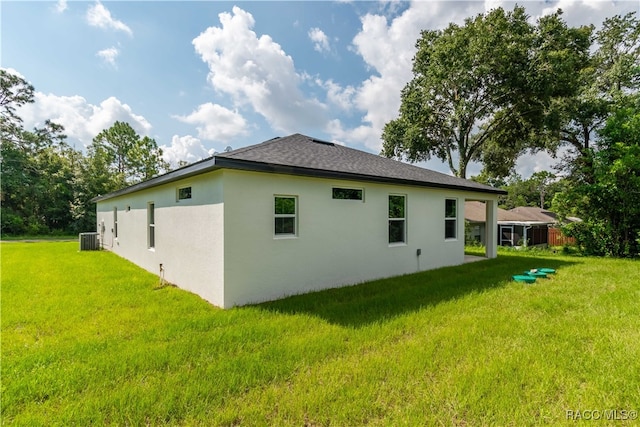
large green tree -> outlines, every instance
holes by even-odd
[[[554,203],[563,215],[576,214],[582,218],[583,222],[573,224],[567,228],[566,233],[575,237],[584,251],[591,254],[624,257],[640,257],[640,97],[635,97],[635,102],[620,108],[608,119],[606,124],[599,133],[601,138],[598,149],[590,157],[590,168],[577,171],[572,177],[573,184],[568,191],[557,195]]]
[[[72,206],[73,215],[77,222],[83,224],[87,229],[95,225],[95,207],[91,200],[94,196],[105,194],[119,189],[151,178],[167,170],[169,166],[162,158],[162,151],[157,145],[156,141],[146,136],[141,138],[128,123],[116,121],[109,129],[105,129],[97,135],[87,149],[87,154],[78,164],[75,178],[76,182],[74,202]]]
[[[21,77],[0,68],[0,135],[3,145],[6,141],[19,142],[21,133],[24,131],[22,124],[22,118],[15,112],[18,108],[26,104],[34,102],[34,87]]]
[[[32,103],[34,88],[23,79],[0,68],[0,159],[2,171],[2,178],[0,182],[0,205],[2,220],[2,233],[17,231],[24,232],[25,226],[25,221],[16,206],[22,196],[16,193],[21,187],[28,170],[25,166],[29,160],[28,153],[20,149],[20,142],[23,131],[22,120],[16,113],[16,109],[25,104]]]
[[[579,89],[574,77],[585,65],[590,43],[591,27],[569,28],[561,18],[561,12],[543,17],[536,26],[529,24],[523,7],[517,7],[507,13],[501,8],[465,21],[463,26],[452,24],[442,31],[423,31],[417,43],[417,51],[413,65],[413,78],[402,91],[399,117],[386,124],[383,133],[383,154],[389,157],[404,157],[411,161],[425,160],[434,156],[446,162],[456,176],[465,177],[468,164],[473,161],[481,161],[497,176],[508,176],[517,158],[527,147],[541,148],[543,142],[531,137],[536,127],[544,121],[550,104],[557,97],[573,95]]]
[[[537,132],[538,136],[543,139],[548,150],[553,154],[561,147],[568,147],[569,154],[561,165],[564,170],[570,172],[583,168],[590,169],[591,156],[597,148],[598,131],[602,129],[608,118],[625,100],[628,95],[637,92],[640,85],[640,24],[634,12],[623,16],[616,16],[606,19],[594,38],[594,46],[585,66],[575,76],[575,80],[579,87],[575,94],[558,98],[551,104],[544,121]]]
[[[557,130],[557,145],[568,145],[572,149],[563,166],[571,185],[567,192],[556,194],[553,207],[565,215],[572,214],[583,218],[584,222],[571,225],[567,231],[576,238],[584,251],[594,254],[616,256],[640,256],[640,23],[634,12],[623,16],[616,16],[605,21],[602,28],[596,36],[597,47],[590,59],[591,67],[583,80],[583,89],[579,97],[566,99],[555,111],[560,118],[558,127],[548,126],[544,129],[552,135]],[[578,106],[582,110],[585,114],[574,114]]]
[[[146,137],[140,138],[128,124],[117,122],[110,128],[100,133],[89,148],[87,156],[69,146],[62,126],[47,120],[44,126],[27,131],[19,114],[20,107],[34,102],[34,87],[21,77],[0,69],[0,158],[2,173],[0,190],[2,223],[1,228],[2,235],[43,234],[54,232],[74,232],[90,230],[95,227],[95,208],[91,201],[93,197],[154,176],[166,169],[167,165],[162,160],[162,153],[153,139]]]
[[[0,149],[2,168],[1,194],[2,200],[2,234],[42,234],[57,231],[61,232],[73,229],[74,220],[70,208],[74,190],[71,178],[74,173],[75,163],[81,154],[68,146],[63,127],[47,120],[43,126],[29,131],[24,129],[21,118],[18,114],[19,107],[34,102],[34,88],[21,77],[1,70],[0,109],[0,131],[2,138]]]
[[[89,171],[95,180],[94,187],[100,188],[104,191],[111,191],[142,181],[149,179],[167,170],[169,166],[162,158],[162,149],[158,147],[156,141],[146,136],[141,138],[128,123],[116,121],[110,128],[102,131],[94,138],[92,144],[88,147]],[[105,194],[101,192],[95,194]]]
[[[524,179],[518,174],[511,175],[508,180],[501,188],[509,193],[505,196],[501,196],[500,201],[500,207],[506,209],[510,209],[521,206],[534,206],[546,209],[550,209],[554,195],[559,192],[563,191],[566,186],[566,180],[557,178],[555,174],[547,171],[539,171],[532,174],[530,178]]]

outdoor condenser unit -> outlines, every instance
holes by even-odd
[[[99,241],[97,232],[90,232],[86,233],[80,233],[79,236],[80,251],[95,250],[99,250]]]

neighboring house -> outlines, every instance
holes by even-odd
[[[555,213],[538,207],[517,207],[510,210],[497,209],[498,238],[498,244],[502,246],[538,246],[551,244],[555,235],[559,232],[558,228],[559,222]],[[467,239],[484,242],[476,237],[478,233],[483,234],[485,220],[483,202],[465,202],[465,219],[468,223],[467,232]],[[579,221],[579,218],[568,218],[568,221]]]
[[[498,227],[499,231],[498,240],[498,244],[502,246],[543,246],[548,244],[548,239],[549,227],[555,223],[555,221],[532,219],[513,212],[513,210],[507,210],[505,216],[498,220]]]
[[[551,245],[555,246],[574,242],[575,239],[564,236],[560,229],[560,221],[556,213],[542,208],[526,206],[527,207],[517,207],[507,211],[514,214],[522,223],[530,226],[530,228],[523,228],[521,232],[526,234],[522,234],[524,241],[531,245]],[[568,217],[563,221],[566,223],[581,221],[581,219],[576,217]],[[506,225],[499,222],[499,227]],[[513,229],[519,231],[518,227]]]
[[[496,223],[497,196],[506,192],[495,188],[298,134],[223,153],[116,192],[96,197],[98,229],[103,247],[164,278],[169,282],[199,295],[213,304],[224,308],[275,299],[290,295],[464,263],[464,201],[484,200],[488,234],[486,257],[496,257],[497,228]]]
[[[476,201],[466,201],[465,206],[466,238],[468,242],[476,242],[485,245],[486,239],[486,207],[484,202]],[[516,220],[516,217],[506,210],[497,207],[496,214],[498,228],[501,224],[509,224],[511,220]],[[501,229],[497,228],[497,241],[498,245],[503,245],[503,241],[501,239]]]
[[[474,242],[485,246],[486,240],[486,229],[485,225],[486,221],[486,207],[484,202],[476,201],[465,201],[465,212],[464,216],[466,224],[465,231],[467,243]],[[499,217],[504,210],[497,208],[497,217]]]

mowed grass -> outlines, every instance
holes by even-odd
[[[76,243],[2,243],[1,343],[2,403],[0,417],[4,425],[263,425],[267,426],[444,425],[572,425],[566,411],[619,411],[606,413],[623,419],[607,423],[633,423],[628,414],[640,409],[640,263],[636,261],[572,257],[543,253],[503,252],[495,259],[228,310],[217,309],[195,295],[173,287],[159,287],[158,278],[109,252],[78,252]],[[509,281],[511,276],[533,267],[555,267],[558,274],[531,286]]]

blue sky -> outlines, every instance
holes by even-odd
[[[117,120],[129,122],[140,134],[154,138],[172,164],[180,160],[192,162],[228,147],[238,148],[298,132],[374,153],[380,152],[382,126],[397,116],[401,89],[411,77],[411,62],[420,30],[444,28],[451,22],[462,23],[464,19],[500,6],[511,10],[515,3],[499,1],[335,2],[320,1],[254,2],[77,1],[39,2],[1,0],[1,66],[24,77],[36,88],[36,102],[20,111],[27,127],[37,126],[49,118],[65,127],[69,142],[81,150],[100,132]],[[532,21],[561,7],[569,25],[593,24],[598,28],[605,18],[639,9],[638,1],[564,0],[523,2]],[[526,177],[555,163],[547,154],[521,158],[517,171]],[[420,165],[446,173],[449,169],[438,160],[433,159]],[[470,174],[479,173],[480,166],[470,167]]]

